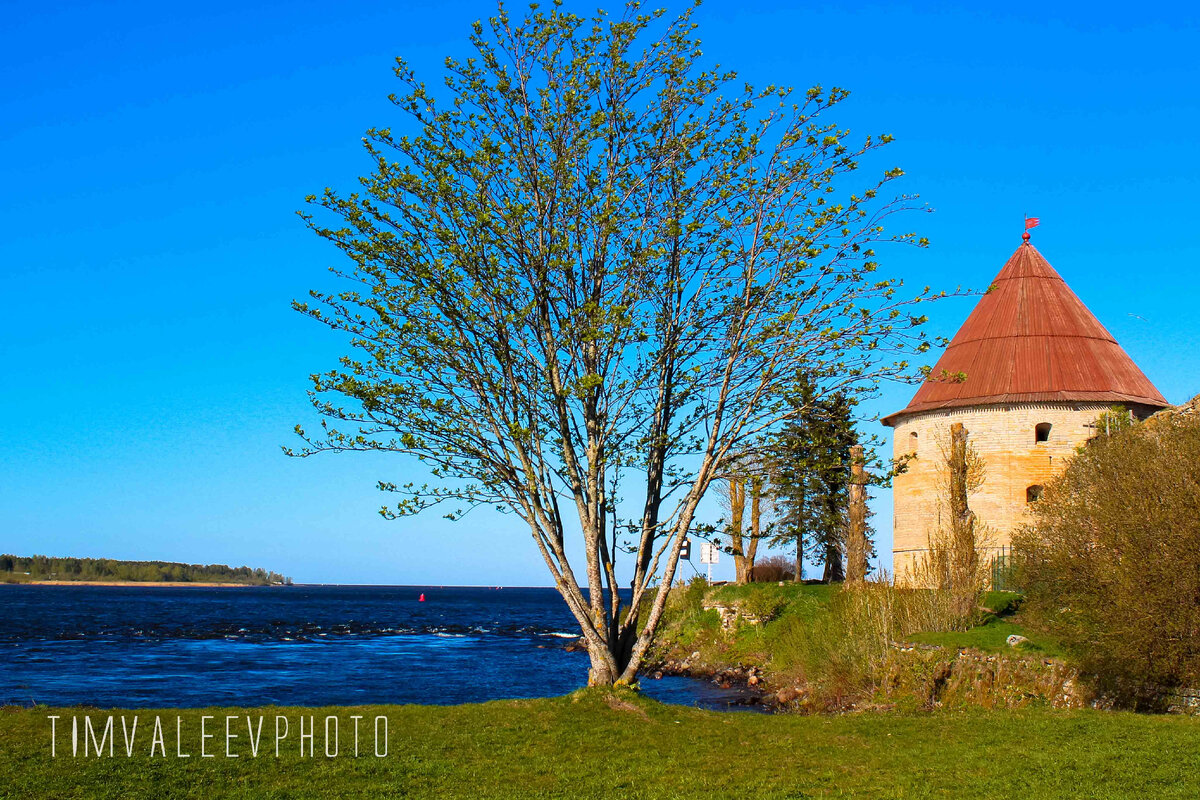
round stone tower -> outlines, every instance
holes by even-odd
[[[997,550],[1008,545],[1013,531],[1022,521],[1029,503],[1039,500],[1043,484],[1060,472],[1075,449],[1095,434],[1095,420],[1104,410],[1119,405],[1141,418],[1170,405],[1030,242],[1026,232],[1023,243],[1003,267],[906,408],[883,419],[884,424],[894,428],[894,457],[912,456],[907,471],[894,479],[893,572],[901,580],[928,548],[930,536],[936,532],[943,509],[945,457],[941,453],[952,423],[963,423],[972,444],[985,463],[985,482],[970,495],[970,507],[992,536],[989,544]]]

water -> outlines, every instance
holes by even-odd
[[[577,635],[575,621],[554,588],[390,587],[318,586],[214,588],[0,586],[0,704],[82,705],[143,708],[276,705],[447,704],[562,695],[586,684],[587,655],[568,651],[563,646]],[[641,681],[646,694],[661,701],[726,709],[740,694],[700,680],[671,677]]]

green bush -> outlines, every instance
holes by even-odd
[[[704,576],[697,575],[693,577],[681,593],[678,608],[682,615],[698,614],[702,611],[702,607],[705,596],[709,589],[709,584]]]
[[[1022,615],[1061,641],[1080,661],[1083,668],[1117,684],[1200,684],[1200,417],[1156,419],[1094,439],[1073,458],[1062,475],[1047,485],[1042,499],[1034,506],[1034,519],[1014,540],[1020,579],[1026,591]]]

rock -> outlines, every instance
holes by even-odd
[[[1009,635],[1006,640],[1007,644],[1012,647],[1016,647],[1023,643],[1028,641],[1027,637],[1017,634]]]
[[[751,686],[756,686],[760,680],[757,675],[751,674],[747,679],[747,684]]]
[[[784,704],[790,702],[796,698],[799,693],[794,689],[787,687],[785,687],[778,690],[775,694],[776,699],[780,704]]]

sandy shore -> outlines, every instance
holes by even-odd
[[[173,582],[151,581],[81,581],[30,580],[32,581],[18,581],[6,582],[15,585],[69,586],[158,587],[185,587],[208,588],[227,587],[242,588],[254,585],[250,584],[211,582]]]

